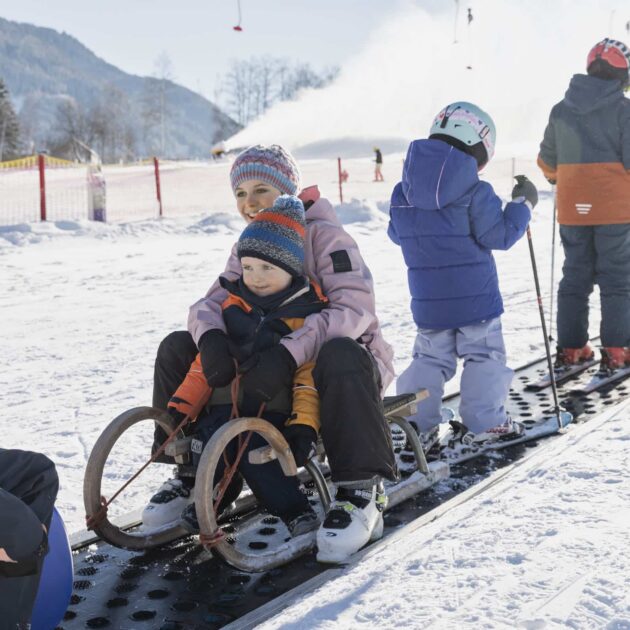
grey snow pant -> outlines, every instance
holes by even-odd
[[[461,393],[460,414],[463,423],[475,434],[505,422],[507,415],[505,405],[514,371],[507,367],[500,317],[492,320],[455,329],[437,330],[419,329],[414,345],[412,362],[397,379],[397,393],[414,392],[421,388],[426,388],[431,396],[418,404],[418,412],[406,419],[414,422],[422,432],[427,432],[441,422],[441,406],[445,383],[455,376],[458,358],[462,358],[464,362],[460,388]]]
[[[58,478],[53,462],[42,454],[19,450],[0,449],[0,545],[13,560],[22,560],[19,565],[32,567],[15,576],[18,565],[0,562],[0,627],[12,630],[29,628],[32,609],[36,597],[43,557],[36,553],[44,537],[42,523],[49,527],[58,488]]]
[[[332,479],[336,482],[363,481],[377,476],[392,480],[398,478],[389,428],[384,416],[380,392],[380,376],[374,360],[368,351],[354,340],[347,338],[337,338],[326,342],[320,350],[313,373],[320,399],[321,435],[331,468]],[[155,408],[166,409],[169,400],[183,380],[198,351],[189,332],[179,331],[169,334],[160,345],[155,362],[153,404]],[[165,433],[156,425],[153,448],[153,453],[165,439]],[[164,457],[157,461],[169,461]]]
[[[595,284],[599,285],[601,302],[601,345],[605,347],[630,347],[630,224],[587,226],[560,226],[560,234],[565,256],[563,273],[558,292],[558,311],[557,315],[558,345],[562,348],[581,348],[587,343],[589,336],[588,328],[589,318],[589,298]]]

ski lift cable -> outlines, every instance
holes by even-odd
[[[455,4],[456,6],[455,10],[454,27],[453,40],[453,44],[457,44],[458,43],[457,36],[458,14],[459,16],[459,0],[455,0]]]
[[[240,0],[237,0],[238,19],[238,23],[233,28],[234,31],[238,31],[239,32],[243,30],[241,26],[242,17]]]

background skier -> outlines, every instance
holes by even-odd
[[[220,278],[221,286],[229,292],[222,306],[226,332],[215,330],[206,333],[213,343],[224,348],[223,365],[218,355],[214,365],[217,370],[232,373],[236,359],[241,375],[238,409],[243,416],[257,416],[262,402],[266,405],[261,416],[282,431],[292,449],[297,466],[303,466],[315,444],[319,428],[319,403],[312,376],[313,361],[298,366],[294,376],[273,399],[255,393],[257,382],[251,382],[250,368],[254,367],[263,352],[272,351],[283,336],[300,329],[305,317],[326,307],[326,300],[304,274],[304,246],[305,220],[302,202],[297,197],[284,195],[278,198],[273,207],[257,214],[241,234],[237,246],[237,255],[243,268],[243,275],[233,282]],[[267,444],[258,434],[254,434],[239,464],[239,469],[261,505],[284,521],[293,537],[314,529],[320,524],[305,495],[300,491],[298,478],[284,475],[278,461],[255,466],[248,461],[248,451]],[[232,404],[230,385],[214,388],[208,405],[195,421],[192,450],[196,467],[205,445],[214,433],[230,420]],[[209,391],[198,354],[186,378],[169,402],[168,409],[178,424]],[[200,532],[194,502],[184,509],[182,520],[192,534]],[[241,479],[236,479],[226,493],[226,505],[237,497],[242,487]],[[150,504],[143,514],[143,524],[151,527],[156,505]],[[220,481],[224,471],[223,460],[217,472],[216,484]],[[194,478],[183,478],[183,482],[193,486]],[[229,460],[234,461],[236,452],[231,452]]]
[[[341,225],[329,201],[321,197],[316,185],[301,191],[299,169],[292,156],[282,146],[252,146],[237,157],[231,169],[231,181],[238,211],[248,223],[263,209],[271,207],[281,194],[299,194],[306,212],[305,273],[320,285],[330,304],[326,311],[308,316],[301,329],[283,337],[273,352],[264,353],[250,375],[258,390],[264,387],[269,397],[275,395],[294,374],[297,366],[315,360],[314,381],[320,397],[321,433],[337,491],[335,500],[318,533],[319,560],[342,561],[382,532],[382,511],[385,498],[381,479],[396,479],[396,468],[389,428],[383,417],[382,393],[393,379],[392,350],[383,338],[376,315],[372,276],[361,256],[356,243]],[[163,340],[156,357],[153,405],[164,410],[199,351],[207,383],[213,387],[228,384],[234,376],[234,369],[223,370],[226,347],[212,331],[225,331],[221,308],[228,292],[216,281],[204,297],[190,308],[188,332],[174,332]],[[151,501],[159,506],[166,523],[193,501],[190,492],[178,478],[169,480]],[[234,247],[223,276],[233,282],[243,273]],[[165,438],[158,430],[157,443]]]
[[[30,628],[30,620],[38,586],[43,559],[48,550],[47,534],[58,489],[58,478],[53,462],[42,454],[19,450],[0,449],[0,626],[13,630]]]
[[[553,107],[540,149],[538,163],[548,180],[557,183],[558,218],[565,259],[558,294],[557,328],[558,332],[557,364],[574,364],[594,356],[588,342],[589,297],[595,284],[599,284],[601,300],[601,317],[602,369],[614,369],[630,362],[630,103],[622,93],[630,82],[630,49],[619,41],[604,39],[592,48],[587,57],[587,75],[579,74],[573,76],[564,99]]]

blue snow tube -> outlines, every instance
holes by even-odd
[[[49,551],[44,560],[38,591],[35,602],[31,621],[33,630],[52,630],[57,627],[64,615],[69,604],[73,587],[73,563],[71,549],[63,521],[57,510],[54,507],[48,536],[49,546]]]

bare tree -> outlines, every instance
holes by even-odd
[[[265,56],[263,57],[253,57],[248,60],[233,61],[229,70],[220,83],[220,90],[216,93],[224,97],[226,109],[241,125],[245,125],[262,114],[277,101],[291,100],[304,88],[322,88],[337,77],[338,68],[327,69],[322,73],[317,73],[307,64],[291,64],[287,59]]]
[[[20,145],[20,129],[18,119],[10,99],[9,92],[1,78],[0,81],[0,162],[4,159],[10,159],[19,155]]]

